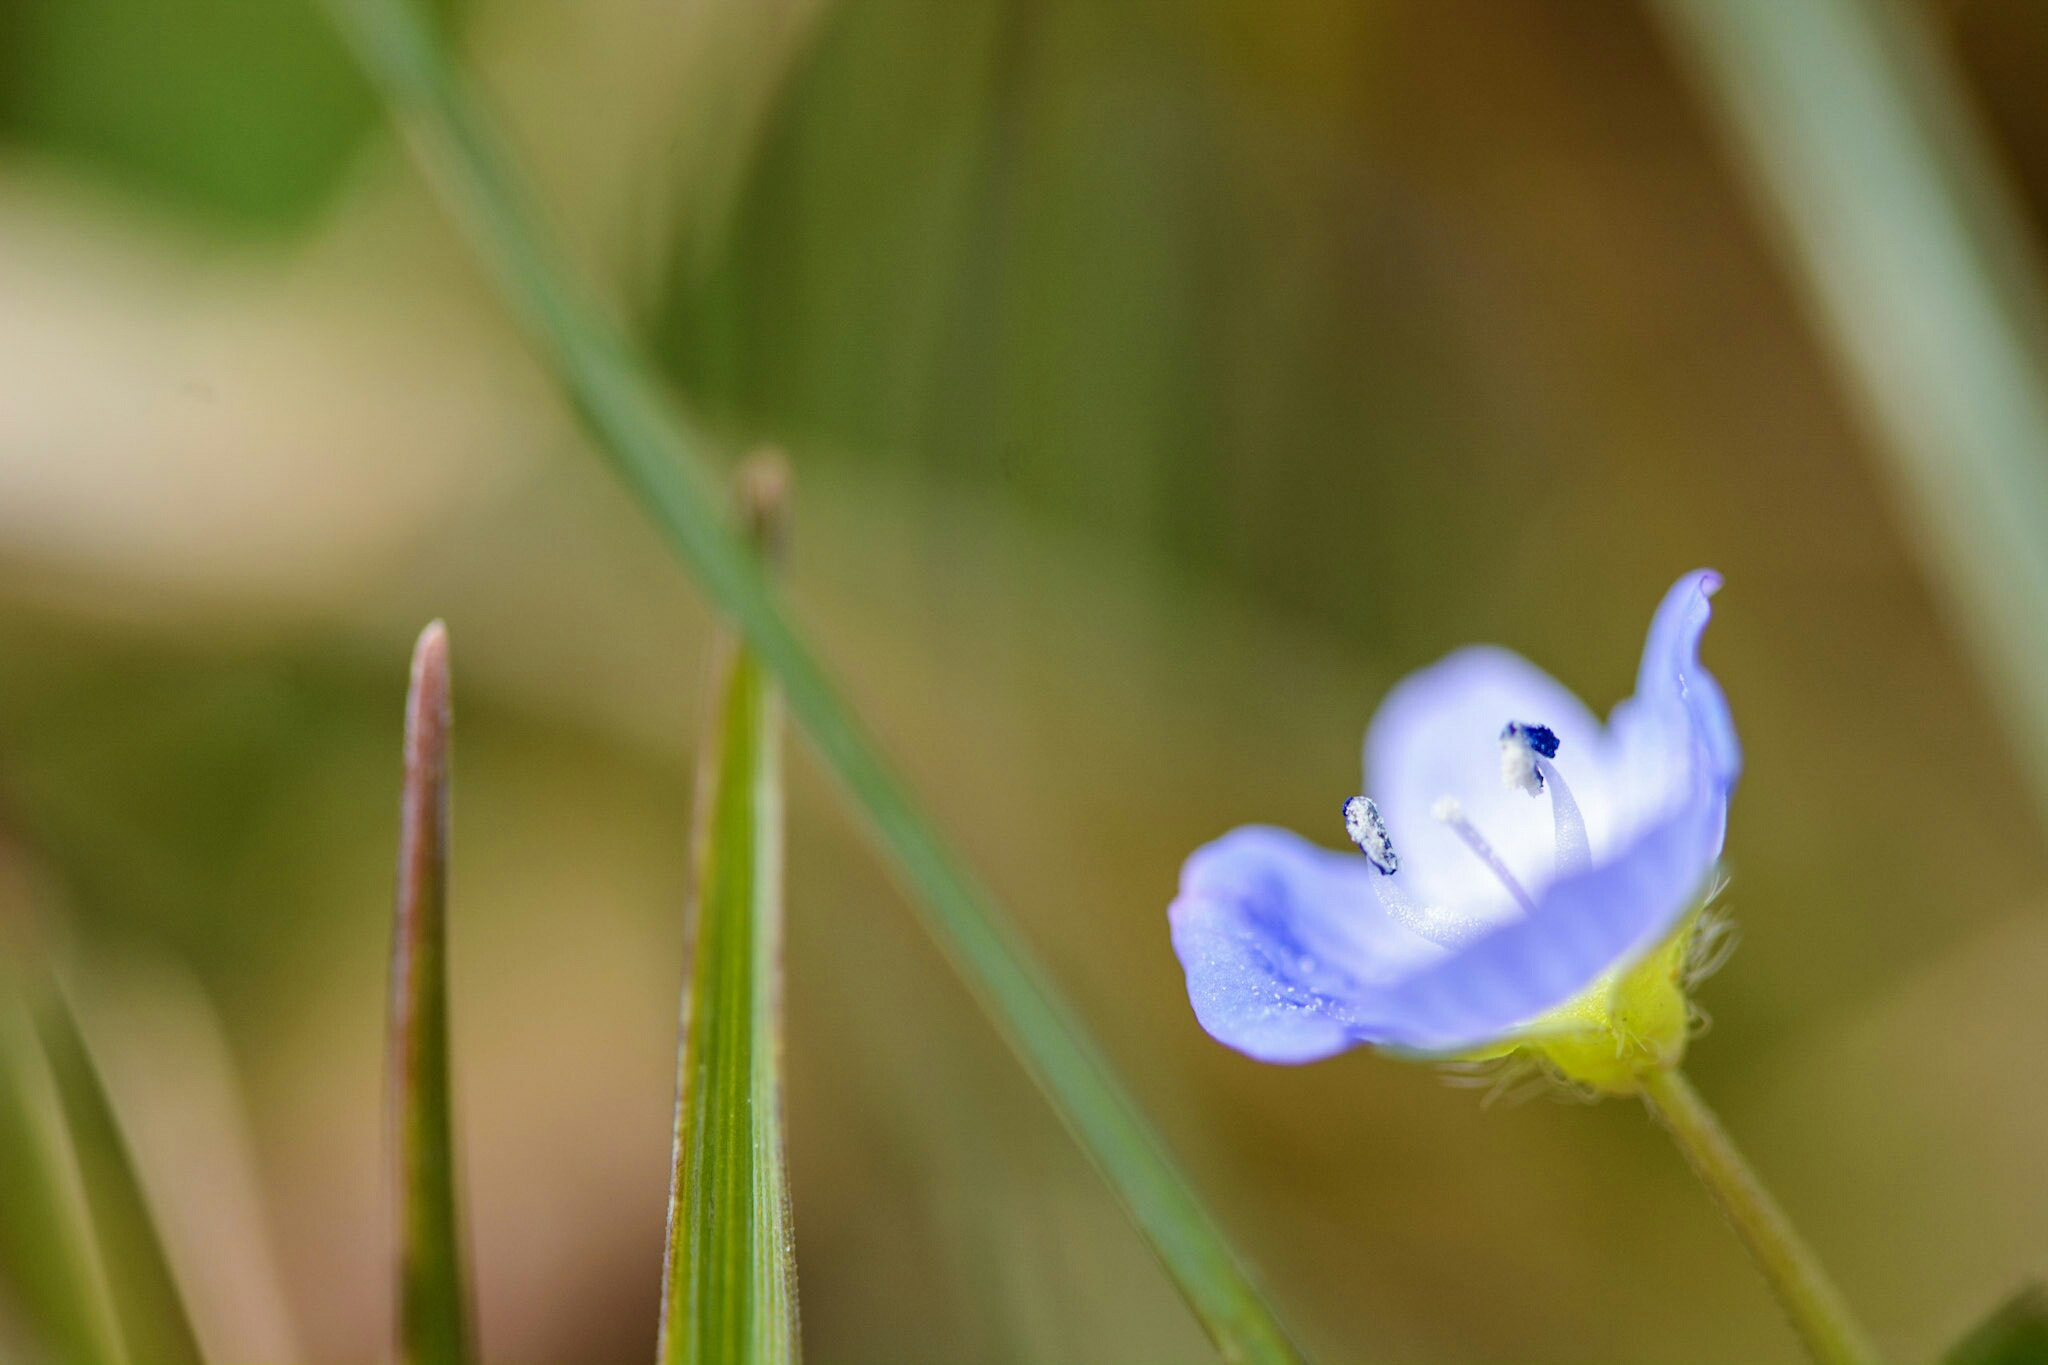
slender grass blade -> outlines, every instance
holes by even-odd
[[[448,640],[442,623],[428,625],[416,644],[406,711],[401,826],[393,933],[389,1030],[389,1099],[393,1128],[399,1250],[396,1321],[399,1359],[407,1365],[458,1365],[467,1359],[471,1335],[457,1199],[449,1055],[446,933],[450,714]]]
[[[783,806],[780,770],[781,703],[778,691],[750,649],[722,631],[715,647],[713,704],[700,750],[692,838],[693,881],[687,934],[689,969],[683,1004],[673,1165],[658,1358],[665,1365],[786,1365],[799,1357],[793,1245],[781,1124],[781,967]],[[741,471],[748,520],[765,542],[780,540],[781,466],[764,460]]]
[[[706,465],[707,446],[672,410],[651,373],[599,311],[576,288],[501,140],[460,78],[426,16],[411,0],[326,0],[363,64],[410,135],[417,155],[616,472],[709,595],[781,684],[787,705],[907,883],[929,931],[1130,1214],[1226,1359],[1281,1362],[1299,1359],[1274,1314],[1160,1140],[1000,907],[971,877],[894,776],[721,514],[722,499]]]
[[[0,965],[0,1191],[0,1268],[5,1270],[11,1301],[50,1358],[93,1365],[119,1365],[129,1358],[116,1316],[106,1271],[95,1240],[83,1173],[65,1121],[57,1083],[40,1042],[32,1010],[22,982],[11,966]]]
[[[203,1358],[125,1138],[66,991],[53,981],[39,995],[35,1019],[81,1172],[92,1224],[127,1348],[133,1359],[167,1365],[189,1365]]]
[[[2033,240],[1955,67],[1922,7],[1892,0],[1658,0],[1651,5],[1692,67],[1786,259],[1788,273],[1892,477],[1901,510],[1954,608],[2033,788],[2038,813],[2048,817],[2048,710],[2039,703],[2048,661],[2048,299]]]

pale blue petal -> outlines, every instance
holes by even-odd
[[[1718,681],[1699,663],[1698,644],[1711,616],[1711,596],[1723,585],[1719,573],[1702,568],[1685,575],[1666,593],[1653,618],[1638,672],[1636,702],[1683,712],[1693,741],[1701,745],[1709,756],[1712,775],[1725,789],[1733,786],[1741,770],[1742,756],[1732,717]]]
[[[1555,872],[1555,832],[1549,802],[1509,788],[1501,780],[1499,735],[1509,720],[1549,726],[1561,740],[1555,763],[1575,792],[1597,851],[1610,823],[1600,723],[1572,692],[1526,660],[1506,649],[1476,645],[1458,651],[1397,683],[1376,712],[1365,738],[1364,791],[1378,803],[1401,861],[1401,874],[1410,894],[1425,903],[1480,915],[1513,912],[1507,891],[1451,830],[1430,814],[1439,797],[1454,796],[1526,888],[1537,891]]]
[[[1170,910],[1174,941],[1198,1020],[1214,1038],[1257,1060],[1278,1063],[1310,1062],[1364,1043],[1437,1054],[1464,1051],[1497,1041],[1522,1024],[1580,994],[1608,969],[1647,951],[1673,930],[1703,889],[1722,836],[1725,804],[1705,789],[1609,862],[1553,884],[1529,917],[1500,927],[1461,950],[1447,953],[1410,935],[1376,911],[1361,860],[1327,852],[1281,830],[1247,826],[1197,852],[1184,869],[1182,891]]]
[[[1646,827],[1694,795],[1702,783],[1725,797],[1739,775],[1743,757],[1721,686],[1698,660],[1699,641],[1711,615],[1710,595],[1722,585],[1718,574],[1705,569],[1683,576],[1664,597],[1655,614],[1645,643],[1635,695],[1616,707],[1609,723],[1609,756],[1619,826],[1625,830]]]
[[[1218,1040],[1261,1061],[1295,1063],[1328,1056],[1362,1041],[1347,1025],[1356,999],[1444,956],[1444,950],[1422,940],[1388,919],[1366,879],[1378,875],[1359,854],[1330,852],[1286,831],[1252,825],[1235,830],[1191,855],[1183,869],[1180,893],[1169,910],[1174,948],[1185,970],[1190,1000],[1202,1026]]]

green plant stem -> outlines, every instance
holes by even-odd
[[[1683,1072],[1673,1068],[1649,1072],[1643,1079],[1641,1094],[1652,1115],[1667,1129],[1761,1270],[1812,1358],[1821,1365],[1866,1365],[1876,1359],[1866,1337],[1816,1259]]]
[[[1227,1361],[1294,1362],[1301,1356],[1162,1142],[1006,914],[957,859],[890,769],[788,616],[723,512],[724,495],[707,467],[705,442],[683,422],[618,330],[576,288],[498,134],[469,93],[419,6],[409,0],[326,0],[362,63],[412,138],[414,150],[604,455],[701,586],[781,682],[788,707],[907,884],[930,933],[1131,1216]]]

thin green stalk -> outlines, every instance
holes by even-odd
[[[469,1315],[457,1201],[449,1054],[446,964],[447,855],[449,800],[449,674],[446,630],[438,620],[425,628],[415,650],[406,710],[401,828],[392,946],[389,1077],[399,1241],[396,1328],[399,1360],[406,1365],[459,1365],[468,1359]]]
[[[793,1241],[784,1156],[780,1084],[783,809],[780,754],[782,724],[780,694],[751,651],[722,629],[714,647],[714,699],[700,750],[692,836],[693,881],[686,939],[690,965],[683,1001],[669,1218],[657,1359],[663,1365],[791,1365],[799,1356]],[[747,521],[765,551],[781,541],[786,470],[775,457],[762,457],[744,467],[740,479]]]
[[[1820,1365],[1868,1365],[1876,1359],[1866,1337],[1816,1259],[1703,1100],[1679,1069],[1652,1070],[1642,1079],[1642,1097],[1653,1116],[1667,1129],[1761,1270],[1812,1358]]]
[[[706,469],[705,444],[680,421],[649,371],[597,309],[571,287],[572,275],[540,228],[542,216],[419,7],[408,0],[326,0],[363,64],[411,135],[413,145],[501,290],[616,471],[710,597],[780,680],[790,709],[910,887],[927,928],[1130,1214],[1226,1359],[1282,1362],[1300,1359],[1281,1326],[1162,1143],[1000,907],[973,879],[910,798],[786,616],[762,572],[727,523],[717,482]]]

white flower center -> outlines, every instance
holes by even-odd
[[[1395,875],[1401,867],[1382,815],[1373,800],[1362,795],[1349,798],[1343,807],[1347,832],[1381,876],[1370,879],[1377,899],[1392,918],[1420,936],[1448,948],[1458,948],[1484,934],[1499,922],[1493,916],[1462,909],[1418,905]],[[1553,813],[1557,878],[1587,871],[1592,864],[1585,820],[1572,791],[1553,761],[1559,746],[1556,734],[1546,726],[1510,721],[1500,734],[1503,784],[1535,797],[1548,791]],[[1532,913],[1536,902],[1486,836],[1474,825],[1457,797],[1445,793],[1432,807],[1432,816],[1449,827],[1500,883],[1523,914]]]
[[[1502,783],[1533,797],[1549,791],[1553,813],[1557,877],[1566,877],[1586,870],[1591,866],[1590,847],[1584,818],[1569,786],[1553,762],[1560,743],[1554,731],[1543,725],[1510,720],[1500,733]],[[1432,811],[1435,818],[1449,826],[1499,881],[1525,913],[1533,911],[1535,902],[1491,844],[1466,816],[1459,800],[1448,794],[1438,799]]]
[[[1533,912],[1535,903],[1490,843],[1470,821],[1457,797],[1446,794],[1438,799],[1431,810],[1434,818],[1450,827],[1502,884],[1524,912]]]

